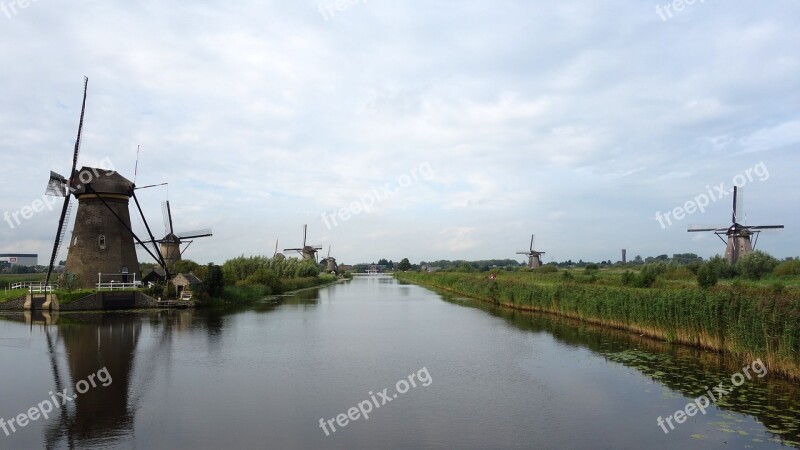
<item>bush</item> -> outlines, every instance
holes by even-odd
[[[545,274],[550,273],[554,273],[558,271],[558,269],[555,265],[547,264],[549,265],[545,265],[538,267],[535,271],[536,273],[540,273]]]
[[[585,270],[586,273],[590,273],[590,272],[599,270],[599,266],[596,264],[593,263],[586,265],[584,270]]]
[[[622,275],[621,278],[621,284],[624,286],[629,286],[634,284],[636,277],[631,271],[626,270]]]
[[[758,280],[770,273],[775,269],[779,262],[773,257],[762,251],[754,251],[739,259],[736,265],[742,276],[754,280]]]
[[[708,261],[708,265],[712,269],[719,279],[731,279],[737,276],[738,272],[735,266],[728,263],[727,260],[718,255],[716,255]]]
[[[571,280],[574,278],[573,275],[570,270],[565,270],[562,274],[562,278],[565,280]]]
[[[779,263],[773,272],[777,276],[783,277],[785,276],[800,275],[800,260],[796,259],[792,259]]]
[[[716,285],[718,281],[718,277],[713,268],[710,265],[706,264],[700,267],[697,272],[697,281],[701,288],[706,289],[710,288]]]

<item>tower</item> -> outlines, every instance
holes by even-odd
[[[77,174],[77,180],[73,178],[71,190],[78,203],[78,207],[73,231],[71,237],[64,271],[75,276],[75,285],[79,287],[94,287],[100,273],[102,282],[106,283],[111,281],[129,283],[141,279],[129,211],[129,201],[133,191],[133,183],[115,172],[102,169],[83,167]]]

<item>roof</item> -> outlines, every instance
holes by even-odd
[[[172,279],[172,283],[177,286],[196,285],[201,285],[202,281],[198,277],[193,274],[189,273],[190,274],[179,274]]]
[[[134,183],[112,170],[86,167],[84,166],[79,170],[76,178],[72,181],[75,188],[74,194],[78,195],[87,193],[86,186],[88,183],[95,192],[105,194],[113,194],[130,195],[131,189]]]

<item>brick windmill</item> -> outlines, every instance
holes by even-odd
[[[175,233],[173,226],[173,220],[169,201],[162,202],[162,208],[165,230],[165,237],[158,242],[160,246],[160,251],[163,256],[165,264],[169,267],[173,267],[175,263],[181,259],[183,253],[193,241],[193,239],[212,236],[212,229],[207,229],[194,231]],[[180,245],[188,241],[185,248],[181,250]]]
[[[54,265],[64,238],[72,206],[70,200],[72,195],[78,200],[78,207],[64,271],[65,275],[72,276],[74,287],[95,287],[96,282],[109,282],[132,283],[139,280],[139,264],[134,241],[145,246],[132,230],[128,203],[133,197],[141,215],[141,209],[135,195],[135,184],[111,169],[85,167],[76,171],[78,160],[87,99],[88,78],[84,78],[84,93],[77,137],[74,148],[72,166],[68,178],[52,171],[45,194],[64,198],[45,284],[49,285]],[[156,261],[164,261],[156,247],[156,254],[144,248]],[[147,227],[143,213],[142,219]]]
[[[296,248],[284,249],[284,252],[295,251],[301,254],[303,259],[318,262],[318,251],[323,248],[320,246],[307,245],[307,225],[304,225],[304,231],[303,246],[300,248]]]
[[[533,269],[540,267],[542,264],[540,256],[545,254],[547,252],[540,252],[534,250],[535,239],[535,235],[532,235],[530,246],[528,251],[520,251],[516,253],[519,254],[528,256],[528,268]]]
[[[720,238],[726,245],[725,259],[731,264],[734,264],[742,257],[752,252],[756,246],[760,233],[784,229],[784,225],[774,225],[752,226],[742,225],[738,222],[739,218],[739,213],[742,209],[742,198],[739,187],[734,186],[733,193],[732,225],[728,226],[706,227],[700,227],[696,226],[688,228],[687,232],[712,232]],[[721,236],[727,236],[727,240]],[[753,235],[755,238],[751,239]]]

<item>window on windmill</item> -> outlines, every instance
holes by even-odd
[[[98,244],[100,248],[100,249],[105,250],[106,248],[106,239],[105,235],[99,235],[98,240]]]

